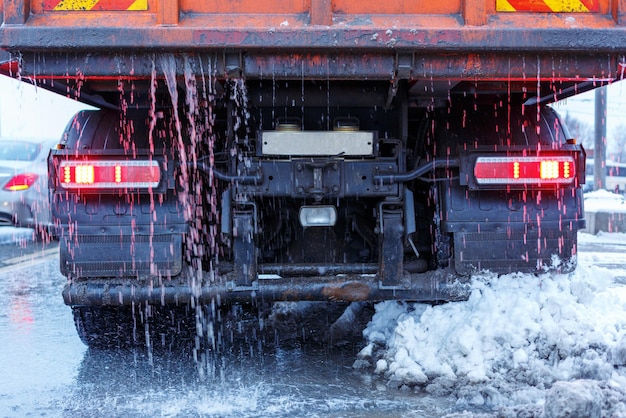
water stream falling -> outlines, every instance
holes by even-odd
[[[221,302],[215,299],[207,306],[202,306],[198,300],[202,292],[202,287],[216,280],[215,268],[219,261],[219,218],[218,195],[221,190],[214,175],[217,137],[214,108],[216,101],[215,80],[213,73],[215,67],[210,58],[183,55],[176,57],[170,54],[162,54],[157,59],[170,97],[175,129],[175,146],[178,156],[178,199],[189,229],[185,243],[189,285],[194,296],[190,308],[195,311],[196,339],[194,354],[201,375],[206,372],[207,358],[211,351],[215,351],[224,337],[219,329]],[[246,158],[239,150],[238,143],[245,149],[249,148],[248,123],[249,118],[247,89],[243,79],[226,80],[229,103],[229,120],[226,139],[229,144],[231,157],[245,162]],[[151,107],[151,119],[155,118],[155,109]],[[153,88],[150,94],[155,102],[155,92]],[[178,95],[183,89],[185,93],[184,99]],[[154,69],[153,78],[158,75]],[[151,129],[156,123],[152,120]]]

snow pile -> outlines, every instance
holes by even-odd
[[[467,301],[434,306],[393,302],[380,303],[372,320],[363,332],[368,344],[359,354],[355,367],[372,367],[392,385],[409,387],[436,395],[455,397],[457,406],[511,411],[511,417],[523,412],[532,416],[595,416],[600,407],[605,416],[626,416],[626,287],[615,284],[610,271],[599,267],[580,267],[572,274],[546,274],[538,276],[523,274],[511,274],[499,277],[486,273],[473,279],[471,295]],[[577,407],[575,415],[555,415],[553,411],[562,411]],[[591,405],[583,404],[588,397],[592,399]]]
[[[584,206],[585,212],[597,212],[620,213],[626,213],[626,201],[624,200],[624,196],[610,192],[606,190],[598,190],[584,194]]]

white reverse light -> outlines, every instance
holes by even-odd
[[[334,226],[337,219],[337,214],[335,206],[301,206],[299,213],[300,222],[303,227],[326,226]]]

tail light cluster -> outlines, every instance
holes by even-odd
[[[477,157],[474,167],[474,176],[478,185],[489,184],[540,184],[544,183],[555,184],[572,184],[576,177],[576,169],[574,157],[566,157],[550,156],[548,157]]]
[[[524,155],[508,154],[497,154],[484,152],[473,152],[462,158],[461,169],[461,183],[468,186],[472,189],[488,189],[515,188],[519,189],[529,187],[537,188],[576,187],[584,182],[584,153],[570,152],[552,152],[544,155],[540,154],[529,156],[527,151]]]
[[[2,189],[9,191],[21,191],[29,189],[30,187],[34,185],[38,178],[38,175],[33,173],[24,173],[13,176],[5,185]]]
[[[127,189],[145,190],[157,188],[161,181],[161,170],[158,160],[111,160],[83,161],[63,160],[58,163],[56,184],[61,188],[68,190],[82,190]]]

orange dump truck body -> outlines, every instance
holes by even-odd
[[[186,0],[4,0],[0,5],[0,48],[28,56],[28,52],[49,53],[56,51],[93,54],[94,61],[84,60],[79,71],[96,75],[110,75],[123,68],[119,65],[107,66],[97,60],[98,52],[126,54],[153,52],[219,52],[225,59],[220,68],[225,72],[236,68],[250,77],[272,71],[280,77],[297,73],[304,77],[325,74],[332,78],[363,77],[425,79],[429,78],[510,79],[534,77],[568,79],[590,78],[609,79],[619,77],[626,43],[626,0],[449,0],[434,2],[426,0],[381,2],[377,0],[243,0],[230,2]],[[50,61],[47,68],[39,67],[41,77],[58,71]],[[20,69],[27,73],[31,70],[27,65]]]

